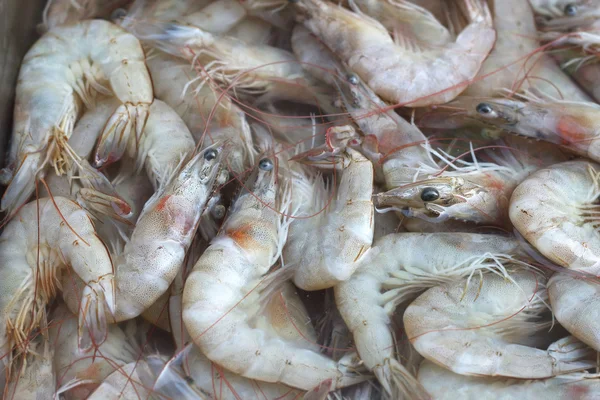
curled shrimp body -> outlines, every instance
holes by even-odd
[[[347,148],[344,152],[334,157],[333,163],[341,166],[341,180],[335,198],[326,213],[311,217],[322,208],[330,196],[319,183],[314,181],[323,179],[319,176],[313,177],[313,183],[309,177],[300,176],[295,179],[294,186],[297,198],[292,203],[292,207],[297,208],[297,212],[292,212],[296,216],[309,218],[295,220],[290,227],[283,258],[288,268],[295,266],[294,284],[305,290],[314,290],[325,289],[349,278],[358,266],[361,259],[371,246],[374,227],[372,195],[373,191],[373,167],[371,162],[356,150]],[[314,200],[313,196],[321,196],[319,200]],[[313,190],[320,187],[321,190]]]
[[[570,270],[555,274],[548,283],[548,289],[553,311],[558,321],[570,332],[595,349],[600,349],[600,343],[598,319],[593,317],[596,313],[598,291],[595,279],[600,273],[600,235],[597,230],[598,196],[600,192],[598,181],[599,164],[581,160],[560,163],[534,173],[515,189],[510,203],[510,218],[516,229],[542,254],[555,263]]]
[[[315,351],[304,348],[258,328],[253,320],[253,306],[258,299],[252,290],[260,281],[278,257],[283,232],[278,211],[287,203],[278,190],[274,161],[266,157],[260,161],[257,169],[245,183],[247,190],[236,200],[219,236],[215,238],[196,264],[186,281],[183,296],[183,321],[194,342],[210,360],[239,375],[268,382],[277,382],[301,389],[310,390],[324,380],[332,379],[333,388],[345,386],[361,381],[362,378],[344,370],[344,364],[337,363]]]
[[[573,337],[567,337],[554,343],[546,350],[530,347],[527,342],[533,333],[549,326],[541,317],[546,308],[547,295],[544,277],[531,271],[513,271],[508,278],[494,274],[486,274],[480,277],[479,283],[467,280],[461,280],[444,284],[430,289],[411,303],[404,313],[404,324],[407,335],[417,351],[427,359],[458,374],[512,377],[523,379],[551,378],[557,375],[589,368],[590,362],[585,360],[590,356],[590,349]]]
[[[199,153],[175,171],[173,175],[154,195],[145,205],[132,233],[123,250],[115,259],[115,267],[117,302],[114,317],[115,323],[136,317],[158,300],[168,289],[184,261],[186,251],[190,245],[219,169],[222,152],[222,148],[210,148]],[[71,312],[77,308],[72,299],[77,298],[77,287],[67,286],[75,291],[64,298]]]
[[[9,354],[13,346],[26,346],[29,335],[45,319],[45,306],[56,294],[58,287],[57,282],[63,267],[70,266],[79,277],[84,285],[81,296],[73,299],[75,312],[79,314],[79,325],[82,333],[85,324],[97,343],[103,342],[104,328],[102,315],[115,311],[115,294],[113,266],[109,252],[97,235],[89,216],[76,202],[60,197],[44,198],[22,207],[15,217],[5,228],[0,241],[0,264],[4,266],[0,271],[0,288],[3,295],[0,301],[0,307],[2,311],[0,345],[3,354]],[[10,362],[7,356],[5,363]]]
[[[78,345],[77,336],[78,329],[77,321],[74,315],[70,313],[66,306],[61,304],[52,314],[53,321],[50,326],[49,337],[54,349],[53,363],[57,380],[59,384],[58,393],[67,399],[86,398],[107,376],[118,368],[137,359],[140,351],[138,347],[118,325],[110,325],[106,339],[97,349],[81,350]],[[94,353],[100,356],[94,358]]]
[[[469,275],[478,270],[503,268],[493,260],[522,256],[517,240],[505,236],[462,233],[435,233],[429,234],[399,233],[385,236],[377,240],[362,261],[360,266],[351,278],[335,287],[336,305],[353,335],[358,352],[365,365],[374,373],[386,391],[397,399],[400,394],[419,390],[419,385],[407,370],[402,366],[394,355],[394,340],[391,328],[391,317],[397,306],[404,303],[426,288],[451,280]]]
[[[558,144],[575,153],[599,161],[600,157],[600,134],[598,127],[600,119],[600,106],[591,102],[571,102],[556,100],[530,99],[530,101],[524,101],[508,99],[482,99],[467,110],[469,115],[484,123],[501,128],[513,133]]]
[[[154,82],[155,95],[176,111],[190,130],[196,142],[202,141],[205,132],[209,140],[203,142],[206,147],[217,141],[227,144],[228,151],[224,158],[228,169],[234,173],[240,174],[253,164],[255,153],[252,146],[252,140],[250,130],[245,113],[226,96],[222,96],[208,84],[199,84],[197,88],[190,84],[194,81],[191,76],[197,72],[190,69],[189,62],[159,51],[155,51],[148,58],[147,63]]]
[[[466,400],[500,400],[550,398],[558,400],[569,400],[575,398],[583,400],[592,400],[600,388],[600,380],[596,374],[584,373],[573,373],[542,380],[502,379],[487,377],[466,376],[457,374],[426,360],[420,365],[418,375],[419,382],[423,385],[432,398],[438,400],[452,400],[459,398]]]
[[[143,130],[149,107],[153,100],[152,84],[145,63],[145,56],[137,39],[116,25],[100,20],[91,20],[69,26],[56,28],[41,37],[27,53],[22,64],[17,85],[12,142],[9,153],[8,166],[2,174],[10,183],[2,199],[1,209],[11,212],[26,202],[33,191],[36,177],[48,162],[61,174],[67,161],[64,148],[66,140],[70,137],[82,105],[88,107],[93,103],[96,92],[112,93],[122,102],[106,123],[96,157],[96,163],[100,165],[112,159],[118,159],[123,153],[133,129],[138,139]]]
[[[318,37],[383,99],[390,102],[403,104],[414,107],[445,103],[453,99],[466,89],[467,82],[474,78],[494,44],[496,36],[486,2],[478,0],[466,0],[462,2],[467,14],[469,24],[454,41],[450,40],[442,45],[433,46],[416,44],[416,39],[408,34],[395,42],[390,36],[387,29],[377,21],[366,16],[320,0],[303,0],[295,4],[303,14],[304,25]],[[416,13],[415,18],[422,14]]]

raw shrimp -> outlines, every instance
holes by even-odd
[[[185,164],[174,171],[172,176],[154,195],[146,204],[124,249],[115,259],[115,267],[117,302],[114,317],[115,322],[122,321],[136,317],[158,300],[168,289],[184,260],[185,254],[192,240],[199,220],[212,189],[219,167],[223,148],[217,147],[200,152]],[[78,288],[76,283],[66,283],[65,291],[69,290],[69,296],[63,296],[70,310],[74,311],[76,306],[72,299],[77,297]]]
[[[51,29],[61,25],[72,25],[87,19],[100,18],[108,18],[115,9],[125,6],[132,0],[48,0],[44,9],[43,16],[43,24],[39,29],[44,33]]]
[[[390,317],[398,305],[404,303],[426,288],[464,276],[468,276],[475,271],[485,269],[503,269],[498,260],[524,256],[519,247],[519,242],[513,238],[497,235],[488,235],[464,233],[435,233],[431,234],[399,233],[388,235],[377,240],[353,276],[335,287],[336,303],[341,314],[352,333],[359,354],[364,363],[376,376],[388,393],[397,397],[402,392],[418,391],[418,385],[412,376],[394,357],[394,340],[390,325]],[[427,249],[436,249],[432,253]]]
[[[62,303],[52,314],[52,320],[49,331],[50,341],[55,352],[53,361],[58,382],[60,386],[57,391],[64,397],[70,399],[86,398],[106,377],[120,367],[136,360],[141,351],[137,343],[133,340],[117,325],[109,325],[106,340],[98,348],[83,350],[79,348],[77,340],[77,322],[74,315],[70,313]]]
[[[86,400],[138,400],[151,398],[151,395],[156,395],[153,391],[154,377],[151,369],[146,360],[136,360],[118,369],[109,375]]]
[[[325,380],[331,379],[333,388],[349,385],[366,379],[347,370],[343,360],[337,363],[327,357],[257,328],[254,322],[259,294],[253,290],[277,259],[286,233],[279,212],[287,208],[285,188],[280,186],[275,167],[275,161],[269,158],[263,158],[256,169],[244,185],[246,189],[236,200],[219,236],[215,239],[196,264],[185,285],[183,297],[183,321],[194,342],[210,360],[239,375],[272,383],[278,382],[308,391]]]
[[[527,1],[515,0],[497,0],[492,2],[491,6],[497,37],[493,50],[483,64],[475,81],[465,90],[464,95],[489,97],[496,95],[503,89],[524,90],[534,87],[547,94],[575,101],[589,101],[588,97],[558,66],[549,56],[539,51],[539,43],[536,37],[537,33],[533,13]]]
[[[311,162],[309,164],[329,164],[330,169],[334,164],[341,169],[341,179],[331,204],[327,208],[327,202],[331,196],[325,188],[320,175],[315,175],[308,172],[300,172],[294,176],[293,188],[292,215],[299,217],[291,223],[287,240],[283,255],[283,261],[287,268],[295,268],[294,283],[303,290],[318,290],[330,287],[349,278],[358,266],[362,258],[369,250],[373,239],[374,223],[372,196],[373,190],[373,167],[371,162],[356,150],[348,148],[340,154]],[[318,213],[326,207],[327,211]],[[301,154],[294,158],[305,156]]]
[[[3,296],[0,302],[2,313],[0,343],[2,354],[9,354],[14,344],[26,353],[30,333],[41,324],[45,324],[45,306],[56,295],[61,269],[69,265],[82,281],[84,287],[80,296],[73,299],[74,311],[79,314],[79,329],[82,334],[84,327],[90,330],[90,334],[98,345],[102,342],[105,332],[104,314],[115,312],[115,290],[113,266],[109,252],[98,237],[88,214],[76,203],[65,197],[41,198],[22,207],[13,220],[7,224],[0,239],[0,279],[0,289]],[[86,348],[88,335],[80,335],[80,343]],[[11,357],[5,357],[4,362],[9,366]]]
[[[465,376],[454,373],[429,361],[424,361],[419,368],[418,379],[434,400],[454,400],[458,398],[465,400],[499,400],[551,398],[557,400],[569,400],[573,399],[586,400],[593,400],[600,389],[600,381],[597,374],[581,373],[573,373],[542,380],[505,379],[488,377]]]
[[[210,85],[200,85],[196,90],[190,85],[193,81],[189,73],[196,73],[190,69],[189,63],[166,53],[155,51],[148,57],[147,62],[153,79],[156,96],[173,108],[180,116],[191,131],[196,141],[200,141],[206,131],[209,140],[205,141],[205,147],[217,141],[227,144],[226,164],[229,170],[236,174],[240,174],[253,164],[255,152],[252,146],[251,132],[244,112],[231,101],[229,97],[223,96],[219,98],[219,94],[212,89]]]
[[[549,378],[561,374],[588,369],[595,363],[587,360],[593,351],[573,337],[566,337],[550,345],[547,351],[529,346],[532,334],[551,325],[543,320],[543,313],[547,311],[546,279],[532,270],[510,271],[510,278],[488,273],[479,277],[479,281],[467,279],[446,283],[430,289],[411,303],[404,313],[404,324],[407,335],[417,351],[427,359],[456,373],[464,375],[497,376],[527,379]]]
[[[136,140],[140,138],[153,97],[152,83],[145,62],[145,56],[137,39],[114,24],[100,20],[92,20],[65,27],[57,27],[39,39],[27,53],[22,63],[17,85],[13,132],[7,167],[3,170],[2,177],[9,185],[2,199],[1,208],[11,213],[18,207],[25,203],[34,190],[36,178],[42,176],[45,165],[49,162],[58,173],[63,173],[68,157],[64,148],[83,105],[89,108],[93,103],[96,92],[108,94],[112,91],[121,103],[106,123],[99,146],[96,160],[101,165],[121,157],[129,141],[130,132],[135,129]]]
[[[212,363],[191,342],[167,364],[156,382],[155,389],[173,399],[195,399],[211,393],[217,400],[227,400],[250,399],[256,398],[258,394],[265,399],[293,400],[302,398],[302,392],[284,385],[250,380],[230,372]]]
[[[209,78],[221,83],[226,87],[234,88],[237,94],[260,95],[259,103],[274,99],[287,100],[309,104],[328,104],[332,101],[320,92],[319,87],[305,72],[292,53],[282,49],[266,45],[249,45],[238,39],[226,36],[218,36],[193,26],[175,22],[156,22],[132,27],[133,32],[144,42],[170,54],[195,62],[197,60],[204,65],[201,83],[206,84]]]
[[[599,325],[596,318],[597,286],[596,280],[600,272],[600,235],[597,230],[598,197],[600,193],[599,178],[600,165],[587,161],[579,160],[557,164],[534,173],[516,188],[511,199],[510,210],[511,221],[524,238],[546,257],[555,263],[572,271],[555,274],[548,283],[548,289],[553,311],[558,321],[570,332],[595,349],[600,349]]]
[[[450,219],[502,227],[511,228],[508,218],[508,209],[510,197],[516,186],[531,173],[545,166],[566,160],[565,156],[551,144],[530,143],[520,138],[512,138],[494,143],[479,154],[479,158],[490,159],[489,163],[480,160],[471,148],[472,162],[464,162],[460,160],[452,160],[448,163],[455,169],[448,171],[442,170],[429,179],[420,180],[374,196],[375,206],[379,208],[390,207],[396,210],[402,210],[406,215],[437,223]]]
[[[572,102],[528,96],[524,99],[485,98],[474,104],[466,111],[469,115],[484,123],[501,128],[513,133],[558,144],[575,153],[600,162],[600,133],[597,127],[600,120],[600,106],[591,102]]]
[[[600,17],[600,13],[597,8],[600,4],[599,0],[528,0],[537,16],[537,21],[544,29],[559,29],[567,31],[571,28],[577,27],[596,20]]]
[[[380,96],[387,101],[414,107],[445,103],[453,99],[465,90],[470,80],[474,78],[494,44],[496,36],[487,4],[481,0],[461,0],[467,13],[469,24],[454,41],[449,40],[442,45],[433,46],[417,44],[415,38],[405,32],[394,41],[390,36],[386,28],[377,21],[363,14],[352,12],[333,4],[318,0],[302,0],[296,4],[304,19],[304,25],[318,37],[343,61]],[[426,15],[419,11],[410,16],[415,19],[425,18],[429,21],[435,21],[430,14]]]
[[[41,336],[29,343],[31,354],[26,356],[27,360],[23,364],[9,380],[6,385],[3,392],[3,399],[25,399],[48,400],[54,400],[55,390],[55,370],[52,362],[55,350],[45,337]]]

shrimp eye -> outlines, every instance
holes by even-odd
[[[217,205],[212,211],[212,214],[214,218],[219,220],[223,218],[225,216],[226,210],[225,206],[221,205]]]
[[[476,110],[479,114],[483,114],[484,115],[492,113],[493,109],[489,104],[485,103],[481,103],[476,106]]]
[[[577,6],[574,4],[567,4],[564,9],[564,14],[568,16],[575,16],[577,13]]]
[[[267,171],[271,171],[273,168],[273,163],[270,159],[266,158],[259,161],[259,168],[262,170]]]
[[[217,150],[213,149],[208,149],[210,150],[207,150],[204,156],[205,160],[210,161],[214,160],[217,156],[218,154]]]
[[[429,202],[437,200],[439,198],[439,194],[438,190],[432,187],[425,187],[421,193],[421,200],[426,201],[424,202]]]
[[[357,76],[352,74],[353,75],[349,75],[348,78],[347,77],[349,83],[353,85],[357,85],[359,82],[359,80]]]
[[[113,21],[119,20],[123,18],[127,15],[127,10],[126,10],[123,8],[117,8],[111,13],[110,18]]]

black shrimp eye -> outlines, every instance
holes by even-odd
[[[262,170],[267,171],[271,171],[273,168],[273,164],[272,160],[271,160],[267,158],[260,160],[259,167]]]
[[[214,160],[216,158],[218,154],[217,150],[213,149],[209,149],[211,150],[207,150],[204,156],[205,160],[210,161]]]
[[[348,78],[348,82],[353,85],[357,85],[359,82],[359,80],[357,76],[355,75],[349,75]]]
[[[225,216],[226,210],[225,206],[221,205],[217,205],[212,211],[212,213],[213,217],[220,220],[221,219]]]
[[[573,4],[567,4],[564,9],[564,14],[568,16],[575,16],[577,13],[577,6]]]
[[[432,187],[425,187],[421,193],[421,199],[426,202],[429,202],[437,200],[439,198],[439,194],[438,190]]]
[[[480,114],[490,114],[493,110],[491,106],[489,104],[485,103],[481,103],[476,106],[476,111]]]
[[[119,20],[123,18],[127,15],[127,10],[123,8],[117,8],[111,13],[110,18],[113,21]]]

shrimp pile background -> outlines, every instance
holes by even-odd
[[[39,38],[23,58],[17,83],[11,143],[0,181],[6,187],[0,205],[4,216],[0,245],[0,376],[4,399],[308,399],[600,399],[600,86],[600,0],[289,0],[48,0]]]

